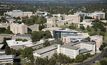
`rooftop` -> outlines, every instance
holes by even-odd
[[[79,48],[72,45],[74,44],[64,44],[66,45],[62,45],[62,47],[71,49],[76,50],[80,49]]]
[[[13,59],[14,57],[14,55],[0,55],[0,60],[7,59]]]
[[[25,42],[13,40],[8,40],[6,41],[8,45],[8,46],[12,47],[10,46],[20,46],[25,45],[23,46],[29,47],[33,46],[33,43],[30,41],[25,41]]]
[[[67,29],[56,30],[54,31],[66,32],[76,32],[77,33],[79,31],[73,30],[66,28]]]
[[[34,51],[34,53],[36,53],[40,54],[40,55],[50,51],[53,50],[57,49],[57,45],[55,44],[56,45],[52,45],[38,50]]]

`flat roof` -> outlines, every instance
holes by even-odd
[[[35,51],[32,53],[36,53],[40,54],[40,55],[53,50],[57,49],[57,44],[56,44],[49,46]]]
[[[0,55],[0,60],[7,59],[13,59],[14,57],[14,55]]]
[[[80,49],[79,48],[72,45],[74,44],[64,44],[66,45],[62,45],[62,47],[71,49],[76,50]]]
[[[90,52],[91,50],[84,49],[80,49],[79,52],[82,53]]]
[[[73,32],[77,33],[79,31],[67,29],[62,29],[60,30],[55,30],[53,31],[65,32]]]

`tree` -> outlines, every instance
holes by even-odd
[[[50,42],[46,40],[44,44],[42,45],[45,47],[50,46]]]
[[[31,60],[29,61],[33,63],[34,61],[33,53],[33,49],[29,47],[27,48],[26,48],[23,50],[21,50],[21,55],[23,58],[27,58],[29,60]]]
[[[100,61],[100,65],[107,65],[107,58],[104,58],[104,59]]]
[[[85,27],[82,25],[80,25],[80,29],[83,30],[85,30]]]
[[[77,27],[77,25],[73,23],[68,27],[71,29],[76,29]]]
[[[43,33],[45,32],[41,31],[34,31],[32,34],[32,40],[35,41],[33,42],[38,41],[43,38]]]
[[[35,41],[33,42],[38,41],[43,38],[48,39],[46,38],[51,38],[52,37],[50,31],[36,31],[32,32],[32,40]]]
[[[11,50],[9,46],[6,46],[5,48],[5,52],[8,56],[9,55],[11,54]]]
[[[45,60],[43,58],[39,58],[39,56],[36,60],[36,65],[45,65]]]
[[[45,39],[52,38],[51,32],[47,30],[47,31],[44,32],[44,37]]]

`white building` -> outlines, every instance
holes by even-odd
[[[32,41],[31,36],[30,34],[15,34],[17,35],[13,35],[12,38],[14,40],[19,39],[23,39],[27,40]]]
[[[73,23],[78,24],[80,23],[80,16],[76,15],[63,15],[59,14],[56,16],[52,16],[54,17],[47,18],[47,27],[57,27],[65,25],[69,25]]]
[[[75,59],[78,54],[79,56],[79,48],[77,47],[72,46],[68,45],[64,45],[62,46],[58,45],[57,53],[61,53],[71,58]]]
[[[36,60],[37,57],[45,58],[46,57],[51,58],[51,55],[52,57],[55,52],[56,54],[57,46],[58,45],[52,45],[47,47],[34,51],[33,54]]]
[[[88,25],[90,28],[92,25],[92,21],[94,21],[94,19],[84,19],[83,22],[80,23],[80,25],[83,25],[86,29]]]
[[[78,55],[82,53],[86,53],[95,54],[96,53],[95,42],[75,42],[77,43],[73,43],[69,44],[71,43],[63,45],[62,46],[58,45],[57,53],[61,53],[73,59],[75,59],[77,55]]]
[[[0,23],[0,28],[4,28],[7,29],[9,27],[9,23]]]
[[[24,17],[28,16],[29,17],[33,15],[33,13],[31,12],[24,12],[20,10],[12,10],[14,11],[7,12],[4,14],[8,15],[12,17]]]
[[[23,24],[25,23],[20,24],[16,23],[12,23],[11,25],[10,23],[10,30],[15,34],[19,34],[17,33],[22,34],[28,33],[27,32],[27,25]]]
[[[96,52],[96,45],[95,44],[97,43],[93,42],[89,41],[91,42],[80,42],[80,44],[77,44],[77,48],[78,47],[81,49],[85,49],[89,51],[91,55],[92,54],[95,54]],[[82,53],[81,51],[80,53]]]
[[[26,47],[32,47],[33,45],[34,44],[30,41],[20,41],[12,40],[8,40],[6,41],[8,46],[11,48],[18,50],[18,49],[22,49]]]
[[[3,64],[8,63],[12,63],[13,64],[14,59],[14,55],[0,55],[0,62],[1,64],[5,63]]]
[[[91,36],[90,39],[96,42],[96,49],[97,53],[101,51],[99,49],[100,47],[103,43],[103,36],[97,35],[93,36]]]
[[[67,23],[69,24],[74,23],[78,23],[76,24],[80,23],[80,16],[76,15],[66,15],[65,14],[64,19],[68,21]]]
[[[88,37],[89,37],[88,33],[77,33],[77,34],[70,36],[66,36],[62,38],[63,43],[69,43],[77,41],[80,41]]]
[[[105,19],[105,13],[100,11],[99,12],[95,11],[97,12],[93,12],[90,16],[95,19]]]
[[[79,12],[73,13],[76,15],[83,16],[83,17],[87,16],[91,17],[95,19],[105,19],[105,13],[100,11],[94,11],[96,12],[88,13],[83,12]]]

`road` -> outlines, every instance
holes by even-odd
[[[90,59],[86,61],[76,64],[73,65],[92,65],[95,61],[99,61],[103,59],[104,52],[105,54],[106,52],[105,48],[102,52],[102,53],[97,54]]]

